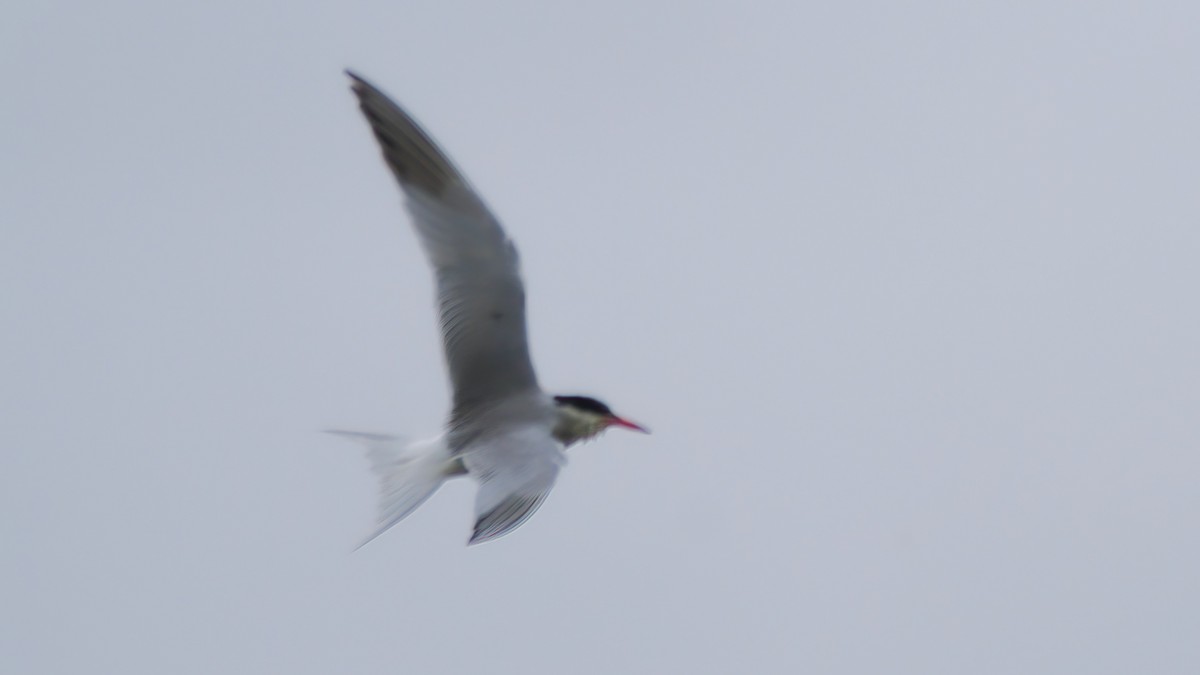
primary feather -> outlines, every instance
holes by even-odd
[[[350,72],[353,89],[381,147],[384,159],[402,188],[415,229],[434,272],[444,353],[453,387],[452,423],[459,424],[470,418],[475,409],[520,392],[539,389],[529,353],[525,317],[525,295],[516,248],[481,199],[458,170],[410,115],[366,81]]]

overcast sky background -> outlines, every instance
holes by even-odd
[[[1200,285],[1200,5],[1189,2],[687,3],[258,2],[17,2],[0,13],[0,422],[0,671],[7,673],[667,673],[1195,673],[1200,666],[1200,317],[1195,293]],[[468,549],[474,486],[459,480],[370,547],[350,552],[374,524],[375,485],[357,448],[317,431],[333,427],[427,435],[438,431],[448,401],[426,267],[394,186],[340,71],[352,66],[413,110],[481,190],[523,251],[534,359],[546,389],[595,395],[656,431],[651,437],[616,432],[577,450],[544,509],[508,538]]]

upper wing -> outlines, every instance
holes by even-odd
[[[493,215],[448,158],[409,115],[375,87],[351,72],[352,87],[382,149],[384,159],[401,185],[419,238],[435,272],[443,345],[454,392],[454,418],[462,419],[475,407],[520,391],[538,387],[527,344],[524,293],[516,250]]]
[[[469,544],[475,544],[505,535],[522,524],[540,507],[553,486],[559,470],[566,458],[559,445],[545,429],[530,427],[520,433],[503,436],[463,454],[462,459],[469,473],[480,483],[475,506],[476,523]]]

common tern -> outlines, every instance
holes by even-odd
[[[451,412],[443,433],[432,439],[410,443],[396,436],[339,430],[329,431],[364,444],[381,489],[378,527],[362,544],[369,542],[412,513],[448,479],[466,474],[478,482],[473,532],[468,543],[476,544],[506,535],[525,522],[544,502],[566,460],[565,449],[615,426],[646,433],[647,428],[615,414],[606,404],[588,396],[547,394],[539,387],[528,349],[524,291],[516,248],[492,213],[454,164],[409,114],[363,78],[347,70],[352,88],[380,146],[385,161],[400,185],[415,230],[434,273],[444,356],[453,391]]]

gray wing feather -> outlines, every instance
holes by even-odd
[[[468,418],[474,409],[518,392],[538,387],[529,353],[525,317],[525,297],[516,249],[494,217],[457,168],[410,115],[365,80],[349,72],[353,89],[380,145],[385,160],[401,186],[421,244],[434,269],[444,352],[454,391],[454,419]]]
[[[480,483],[475,506],[476,521],[470,544],[481,543],[507,534],[525,522],[542,504],[552,488],[565,457],[558,444],[544,429],[530,427],[524,430],[495,439],[462,456],[469,474]]]
[[[500,537],[515,529],[526,521],[540,506],[546,497],[545,493],[528,496],[513,496],[508,498],[494,509],[478,519],[474,527],[473,533],[468,543],[472,545]]]

